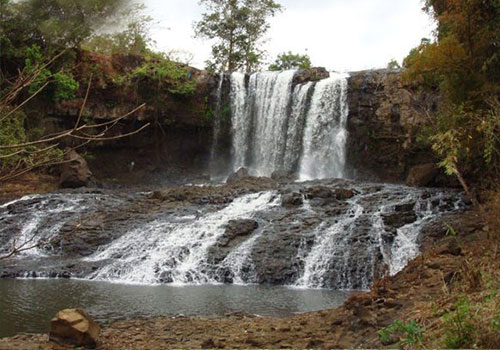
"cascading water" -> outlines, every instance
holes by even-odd
[[[94,280],[144,284],[172,283],[182,284],[231,283],[237,284],[264,283],[288,285],[304,288],[367,289],[375,277],[385,273],[396,274],[419,252],[420,232],[440,218],[441,214],[461,209],[460,194],[450,191],[408,188],[404,186],[353,183],[340,180],[317,180],[313,182],[291,184],[282,194],[274,190],[234,197],[224,204],[201,204],[181,204],[150,202],[149,194],[137,194],[124,197],[119,193],[52,194],[29,197],[0,206],[0,256],[8,252],[15,240],[21,243],[34,236],[33,243],[44,242],[40,247],[16,256],[15,272],[6,272],[0,263],[0,274],[6,276],[39,277],[71,276]],[[205,188],[193,186],[186,191],[205,193]],[[302,199],[289,207],[288,197]],[[58,256],[64,257],[61,261],[53,259]]]
[[[345,163],[346,124],[348,111],[346,99],[347,85],[347,75],[332,73],[330,78],[320,81],[294,85],[295,71],[254,73],[249,78],[248,88],[245,84],[245,74],[233,73],[231,77],[232,145],[232,171],[244,167],[249,168],[251,174],[261,176],[269,176],[275,171],[297,172],[302,179],[342,177]]]
[[[311,106],[307,115],[307,122],[303,140],[303,151],[299,173],[301,180],[307,180],[321,178],[344,178],[345,154],[345,149],[347,134],[346,126],[348,113],[347,98],[347,81],[345,75],[336,75],[328,79],[320,81],[316,84],[314,93],[311,102]]]
[[[111,263],[90,276],[91,279],[118,281],[130,283],[144,283],[148,284],[163,282],[182,284],[187,283],[201,284],[206,283],[216,283],[216,270],[218,266],[210,265],[209,248],[213,247],[224,233],[224,226],[229,220],[252,217],[256,213],[267,210],[277,205],[279,197],[273,192],[253,194],[239,198],[224,209],[200,218],[192,217],[171,217],[157,220],[142,226],[118,239],[102,251],[85,260],[94,261],[112,259]],[[245,256],[241,255],[237,258],[230,256],[227,263],[233,268],[238,276],[238,267],[245,261]]]

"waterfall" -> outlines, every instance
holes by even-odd
[[[348,110],[347,101],[347,81],[343,75],[335,75],[331,78],[317,82],[311,102],[311,106],[307,115],[307,122],[303,140],[303,153],[299,173],[301,180],[307,180],[319,178],[341,178],[344,176],[345,156],[345,147],[347,135],[346,127]]]
[[[214,120],[213,140],[211,150],[211,160],[212,165],[215,160],[221,127],[221,107],[222,89],[224,78],[224,73],[219,74],[219,82],[218,87],[216,93],[216,104],[214,117],[215,121]]]
[[[245,75],[242,73],[233,73],[231,76],[231,84],[230,97],[232,116],[232,124],[233,146],[232,154],[233,170],[237,170],[246,164],[246,155],[247,151],[245,147],[248,143],[251,121],[248,117],[246,109],[247,107],[246,102]]]
[[[294,85],[295,70],[282,72],[266,72],[251,74],[247,88],[245,84],[245,75],[238,73],[231,74],[231,91],[230,95],[232,123],[232,172],[244,166],[248,168],[251,174],[259,176],[269,176],[275,171],[296,172],[303,180],[319,178],[343,177],[345,161],[346,125],[348,111],[346,98],[347,84],[346,75],[333,73],[330,78],[317,82],[310,82]]]

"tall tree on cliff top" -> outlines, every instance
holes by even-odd
[[[423,40],[420,46],[412,50],[404,62],[407,77],[422,84],[429,89],[439,89],[442,101],[438,117],[430,119],[431,125],[427,138],[433,148],[442,160],[440,164],[448,173],[457,175],[467,191],[464,177],[473,180],[498,179],[500,172],[500,0],[426,0],[424,10],[433,17],[437,24],[436,37],[435,41]]]
[[[197,37],[215,40],[212,50],[212,60],[207,62],[207,68],[222,71],[231,71],[243,70],[250,72],[259,66],[265,52],[260,48],[264,37],[269,28],[268,18],[273,16],[282,9],[281,5],[272,0],[201,0],[200,3],[205,5],[207,11],[199,22],[195,23],[195,32]]]

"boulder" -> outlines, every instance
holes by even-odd
[[[61,188],[76,188],[89,186],[92,182],[92,174],[85,159],[81,156],[75,151],[71,150],[66,154],[64,158],[65,162],[62,166],[60,180],[59,184]]]
[[[302,194],[297,192],[292,192],[294,193],[289,193],[282,195],[281,205],[286,208],[290,208],[299,206],[303,204],[303,196]]]
[[[232,174],[230,175],[226,181],[226,183],[233,183],[243,179],[250,176],[247,168],[243,167],[242,167]]]
[[[439,170],[435,164],[431,163],[426,164],[418,165],[411,168],[408,175],[406,182],[407,186],[420,187],[425,187],[431,185],[439,174]]]
[[[316,81],[324,79],[329,78],[330,74],[324,67],[313,67],[315,68],[303,69],[299,70],[295,75],[294,77],[294,81],[292,81],[296,84],[300,84],[311,81]]]
[[[351,198],[356,194],[354,190],[342,188],[333,189],[323,186],[314,186],[308,188],[303,191],[307,199],[321,198],[325,199],[330,198],[328,199],[345,200]]]
[[[287,182],[292,182],[298,179],[297,178],[297,177],[293,172],[285,170],[276,170],[271,174],[271,178],[276,181]]]
[[[258,228],[258,224],[255,220],[247,219],[242,219],[240,220],[230,220],[225,227],[225,231],[222,237],[218,241],[218,245],[221,247],[228,247],[233,240],[238,237],[250,235],[254,230]]]
[[[51,321],[51,329],[49,335],[50,340],[62,345],[70,345],[78,347],[95,348],[97,347],[98,340],[100,329],[99,325],[91,319],[89,315],[82,309],[66,309],[59,312]]]

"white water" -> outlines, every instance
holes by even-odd
[[[215,245],[218,238],[222,236],[225,230],[224,226],[229,220],[250,218],[257,212],[268,210],[279,203],[279,197],[273,191],[243,196],[235,200],[224,209],[199,218],[188,217],[180,218],[175,221],[157,220],[126,234],[86,260],[93,261],[112,259],[114,260],[91,276],[90,279],[128,283],[152,284],[166,281],[176,284],[198,284],[215,283],[214,272],[207,256],[209,248]],[[246,257],[243,253],[238,259],[234,256],[229,256],[237,276],[241,266],[245,261]]]
[[[85,197],[76,196],[72,197],[66,197],[62,195],[52,195],[44,198],[40,195],[32,195],[1,205],[0,209],[4,209],[4,213],[1,214],[3,220],[10,221],[13,223],[0,229],[0,234],[9,231],[17,231],[4,248],[9,251],[15,248],[22,251],[15,256],[20,258],[29,257],[46,256],[45,250],[49,247],[44,244],[58,234],[60,230],[65,223],[75,219],[79,213],[84,211],[88,208],[84,205]],[[24,212],[21,219],[15,209],[10,212],[9,207],[17,205],[22,205],[29,202],[29,212]]]
[[[317,82],[310,82],[293,86],[295,71],[256,73],[250,76],[248,88],[245,87],[245,74],[233,73],[231,77],[232,145],[232,172],[242,167],[247,167],[252,175],[269,176],[276,170],[291,172],[298,172],[302,179],[343,177],[345,162],[345,145],[347,136],[346,125],[348,111],[346,99],[347,85],[347,75],[332,73],[330,78]]]
[[[301,180],[308,180],[320,178],[344,178],[345,156],[345,148],[347,136],[346,126],[348,113],[347,96],[347,81],[345,75],[336,74],[331,77],[321,81],[316,84],[314,93],[312,97],[310,108],[307,115],[307,122],[303,140],[303,152],[300,164],[299,176]]]
[[[246,154],[247,150],[245,147],[249,141],[248,139],[251,125],[251,119],[248,117],[246,101],[245,75],[241,73],[233,73],[231,76],[231,87],[230,94],[231,108],[233,117],[232,118],[233,152],[232,156],[233,166],[233,170],[237,170],[246,164]]]
[[[323,223],[317,227],[314,234],[315,242],[309,253],[305,254],[303,249],[299,249],[297,258],[305,262],[302,274],[292,286],[303,288],[322,288],[334,285],[337,288],[345,290],[362,289],[369,289],[378,266],[384,270],[379,272],[394,275],[403,269],[420,252],[418,240],[422,230],[426,225],[440,216],[445,199],[442,193],[437,193],[423,199],[421,191],[408,188],[406,192],[391,199],[381,202],[379,197],[377,201],[381,207],[372,213],[371,195],[356,197],[349,201],[349,208],[346,213],[337,217],[334,224]],[[390,244],[384,244],[383,237],[387,229],[382,218],[383,214],[393,214],[395,206],[408,205],[414,204],[416,220],[397,229],[394,241]],[[362,230],[363,223],[368,223],[368,234],[358,239],[369,239],[370,243],[363,251],[357,251],[355,245],[358,241],[355,235]],[[387,194],[400,190],[396,187],[389,186],[384,190]],[[377,263],[377,257],[380,253],[383,260]]]
[[[336,285],[341,289],[349,289],[348,287],[351,283],[350,276],[345,273],[347,270],[348,258],[351,252],[347,239],[349,237],[349,233],[353,232],[356,221],[363,212],[363,207],[353,202],[347,213],[339,218],[337,223],[333,225],[322,224],[317,227],[316,234],[316,241],[310,253],[304,258],[305,264],[303,275],[295,282],[295,285],[310,288],[326,286],[325,277],[332,273],[336,274]],[[300,252],[301,256],[304,253]]]

